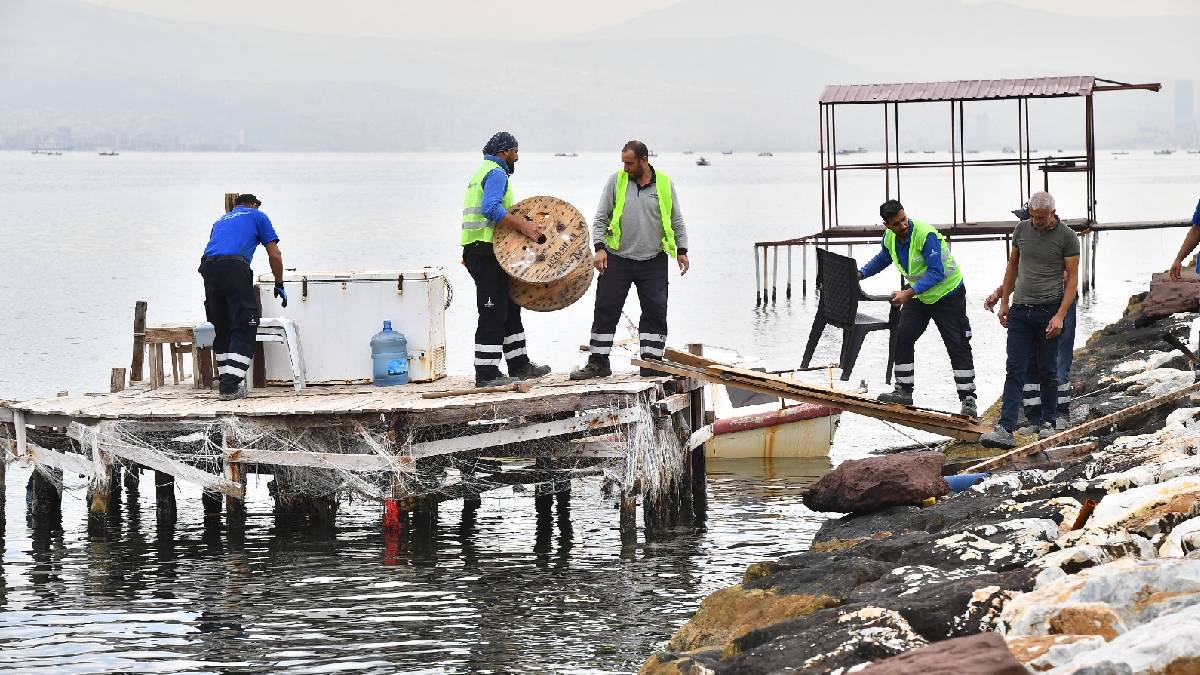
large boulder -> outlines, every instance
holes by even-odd
[[[668,649],[675,651],[689,651],[697,649],[722,646],[732,639],[758,628],[841,604],[839,599],[823,595],[796,594],[784,595],[771,590],[753,589],[736,586],[720,590],[706,597],[693,617],[677,631],[668,644]]]
[[[1103,673],[1140,673],[1187,674],[1200,672],[1200,642],[1195,639],[1200,633],[1200,605],[1191,604],[1174,613],[1164,615],[1126,632],[1106,643],[1093,642],[1096,648],[1078,653],[1071,660],[1048,671],[1055,675],[1091,675]]]
[[[949,487],[941,474],[946,455],[936,452],[909,452],[857,460],[847,460],[807,488],[803,495],[803,502],[808,508],[819,512],[864,513],[891,506],[918,504],[927,498],[945,495],[949,492]]]
[[[1010,652],[1003,637],[995,633],[982,633],[976,635],[937,642],[875,663],[857,672],[863,675],[911,675],[915,673],[926,675],[1027,675],[1028,671]]]
[[[1200,307],[1200,279],[1193,270],[1183,271],[1181,281],[1173,281],[1168,273],[1156,273],[1152,275],[1149,292],[1142,304],[1142,315],[1148,318],[1165,316],[1179,312],[1196,312]]]
[[[1095,635],[1110,639],[1131,629],[1200,602],[1200,559],[1161,559],[1143,560],[1124,558],[1107,564],[1085,569],[1075,574],[1062,577],[1033,591],[1015,597],[1006,604],[1001,615],[1001,628],[1009,636],[1038,636],[1069,633]]]

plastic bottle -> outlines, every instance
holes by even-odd
[[[383,330],[375,335],[370,341],[373,364],[373,381],[376,386],[390,386],[407,384],[409,380],[407,346],[406,338],[400,333],[393,330],[391,321],[383,321]]]

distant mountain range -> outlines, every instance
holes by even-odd
[[[688,0],[615,27],[571,39],[539,43],[484,41],[425,43],[376,38],[329,37],[168,21],[68,0],[4,0],[0,16],[0,147],[95,145],[134,149],[395,150],[475,150],[495,128],[511,129],[531,151],[612,149],[635,135],[663,148],[812,149],[816,144],[816,99],[825,83],[1096,72],[1116,78],[1147,79],[1191,71],[1198,62],[1195,29],[1184,21],[1076,19],[1000,5],[964,6],[952,0],[851,0],[821,6],[826,16],[814,19],[809,3],[762,1],[741,3],[735,11],[715,0]],[[1101,129],[1146,126],[1148,105],[1170,111],[1170,101],[1160,93],[1103,118]],[[873,142],[872,131],[854,144]],[[986,38],[1013,31],[1012,39]],[[928,138],[942,139],[938,128]]]

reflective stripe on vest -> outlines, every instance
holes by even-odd
[[[494,169],[504,169],[498,164],[490,160],[484,160],[471,179],[467,187],[462,214],[462,231],[459,244],[465,245],[475,242],[492,242],[495,223],[483,215],[484,179]],[[511,207],[513,200],[511,179],[507,183],[502,203],[506,210]]]
[[[675,235],[672,223],[673,203],[670,177],[659,171],[655,171],[656,190],[663,232],[662,249],[672,257],[676,257]],[[616,180],[613,211],[604,241],[606,248],[615,251],[619,250],[622,232],[620,225],[629,184],[629,175],[623,170],[616,173]]]
[[[911,287],[928,273],[928,268],[923,257],[922,249],[929,235],[936,236],[940,244],[944,273],[944,279],[914,298],[925,304],[932,304],[957,288],[962,282],[963,278],[944,236],[929,224],[910,218],[908,269],[902,267],[896,253],[896,236],[889,230],[885,232],[883,243],[888,251],[893,263]]]

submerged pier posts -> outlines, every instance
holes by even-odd
[[[177,516],[175,493],[175,478],[170,474],[159,471],[154,471],[155,490],[156,516],[159,527],[169,526],[174,527]]]
[[[52,524],[60,527],[61,517],[61,495],[55,483],[62,481],[62,471],[58,469],[45,469],[54,476],[54,481],[42,474],[43,469],[33,469],[27,484],[27,493],[26,497],[27,513],[31,522],[35,526]]]
[[[786,299],[790,300],[792,295],[792,247],[789,243],[787,246],[787,275],[785,297]]]
[[[707,504],[706,471],[706,457],[704,443],[698,447],[690,450],[690,466],[692,501],[694,519],[697,524],[702,524],[706,517]],[[701,387],[690,391],[690,404],[688,409],[690,416],[690,429],[694,431],[706,425],[705,412],[704,389]],[[688,352],[697,356],[703,356],[703,344],[691,343],[687,345]]]

